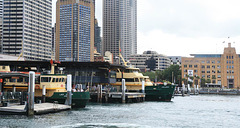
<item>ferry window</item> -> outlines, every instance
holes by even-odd
[[[59,78],[59,82],[62,82],[62,78]]]
[[[5,66],[3,66],[2,69],[5,69]]]
[[[134,82],[139,82],[139,79],[138,78],[134,78]]]
[[[140,81],[143,81],[142,77],[141,79],[140,77]]]
[[[128,82],[134,82],[134,79],[128,78],[126,78],[125,81]]]
[[[56,82],[56,78],[53,78],[52,82]]]
[[[62,82],[66,81],[64,80],[66,79],[62,78]]]
[[[59,78],[56,78],[56,82],[59,82]]]
[[[117,78],[116,80],[117,82],[121,82],[121,78]]]
[[[13,78],[12,79],[11,77],[10,82],[16,82],[17,79]]]
[[[17,82],[23,82],[23,78],[19,78],[18,80],[17,78]]]
[[[50,82],[51,78],[52,77],[41,77],[41,82]]]

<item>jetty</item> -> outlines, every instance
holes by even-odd
[[[71,106],[67,105],[60,104],[54,103],[43,103],[39,104],[34,104],[34,115],[46,114],[51,113],[62,111],[69,110],[71,109]],[[9,106],[4,107],[0,107],[0,114],[7,115],[26,115],[27,111],[26,105],[13,104],[9,104]]]

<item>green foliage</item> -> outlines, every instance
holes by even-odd
[[[201,78],[201,83],[200,83],[202,87],[204,87],[206,82],[207,81],[203,78]]]
[[[180,68],[179,65],[171,65],[170,67],[162,71],[148,72],[143,73],[143,75],[150,76],[148,77],[152,80],[150,81],[155,81],[156,78],[158,82],[161,82],[166,81],[174,82],[174,81],[173,81],[172,80],[172,75],[173,73],[173,80],[176,79],[175,80],[175,84],[176,83],[180,83],[179,82],[181,83],[181,70],[178,68]]]
[[[206,83],[211,83],[211,81],[212,80],[208,79],[207,78]]]

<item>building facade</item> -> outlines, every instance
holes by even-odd
[[[92,0],[58,0],[57,2],[56,15],[56,52],[55,56],[57,61],[76,61],[83,62],[94,61],[94,4]]]
[[[230,44],[229,42],[228,47],[224,48],[224,53],[222,54],[192,54],[193,57],[182,57],[182,78],[189,79],[186,77],[193,77],[193,81],[198,81],[196,82],[200,85],[201,80],[207,80],[211,82],[209,83],[216,85],[220,85],[221,87],[230,88],[239,88],[240,86],[240,81],[239,77],[240,73],[239,69],[240,63],[240,55],[235,53],[237,52],[236,51],[234,47],[231,47],[231,42]],[[198,76],[199,78],[195,77]]]
[[[181,56],[168,56],[168,57],[170,60],[171,65],[177,65],[181,66]]]
[[[0,53],[2,53],[2,33],[3,19],[3,0],[0,0]]]
[[[56,35],[55,37],[56,33],[56,24],[55,22],[54,27],[52,27],[52,50],[51,48],[52,52],[52,56],[51,59],[54,60],[55,60],[55,51],[56,39]]]
[[[161,70],[161,71],[169,67],[170,65],[170,60],[167,56],[160,54],[159,54],[155,51],[144,51],[143,54],[138,54],[130,55],[129,60],[131,64],[132,65],[133,65],[137,68],[138,68],[142,71],[148,71],[149,69],[146,62],[148,60],[152,57],[154,58],[155,62],[155,70]]]
[[[120,51],[125,60],[128,60],[131,54],[137,54],[137,0],[103,0],[103,52],[110,51],[114,56],[114,62],[117,63],[117,58],[119,54]]]
[[[26,60],[51,60],[51,39],[52,9],[52,0],[43,0],[45,1],[39,0],[4,0],[3,5],[3,18],[2,41],[2,50],[3,54],[19,56],[21,53]]]
[[[103,55],[102,52],[102,43],[100,33],[101,35],[101,29],[98,25],[98,22],[96,18],[95,21],[95,27],[94,34],[95,32],[94,37],[94,47],[96,48],[97,52],[101,54],[102,55]]]

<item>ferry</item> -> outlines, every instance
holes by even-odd
[[[43,99],[42,98],[42,93],[44,85],[46,89],[46,101],[49,102],[57,101],[59,103],[64,104],[67,97],[67,93],[66,86],[67,76],[62,74],[52,74],[54,71],[51,70],[51,74],[46,74],[34,73],[36,74],[35,83],[35,101]],[[9,66],[5,66],[7,70],[1,71],[0,72],[0,73],[4,73],[4,74],[9,76],[3,79],[3,91],[6,92],[27,92],[28,90],[28,74],[29,72],[11,72]],[[84,91],[80,90],[79,92],[72,92],[72,107],[84,108],[89,100],[90,98],[90,94],[88,90]],[[2,69],[2,66],[0,66],[0,69]]]
[[[124,72],[122,72],[119,70],[116,71],[116,83],[112,84],[112,85],[117,87],[119,90],[122,83],[122,79],[125,79],[125,85],[127,90],[130,91],[138,91],[142,89],[142,81],[144,81],[145,86],[153,86],[153,85],[148,76],[144,76],[142,75],[144,74],[140,73],[140,69],[138,68],[129,67],[125,69]]]

